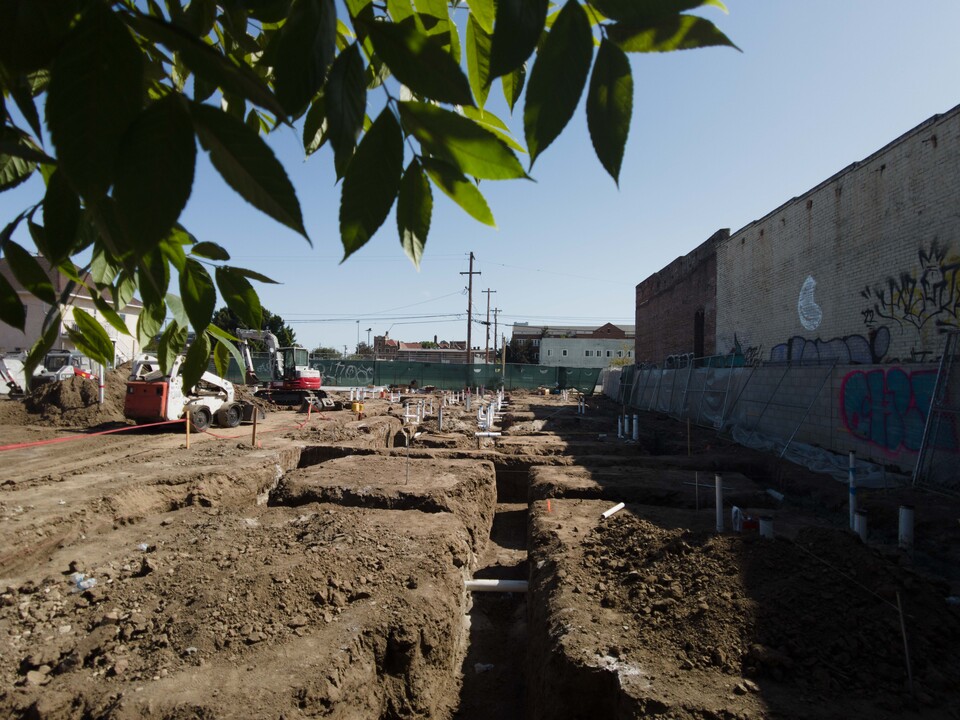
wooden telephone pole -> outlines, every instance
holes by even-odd
[[[485,364],[489,364],[490,328],[490,295],[497,293],[489,288],[483,292],[487,295],[487,306],[485,326],[486,326],[485,357]]]
[[[470,387],[472,379],[470,369],[472,364],[472,293],[473,275],[481,275],[482,273],[473,271],[474,257],[472,250],[469,254],[469,272],[460,272],[461,275],[468,275],[468,305],[467,312],[468,316],[467,325],[467,359],[466,363],[467,367],[466,386]]]

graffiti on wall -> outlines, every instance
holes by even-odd
[[[880,363],[886,355],[890,345],[890,333],[888,327],[882,326],[871,330],[867,338],[862,335],[852,335],[828,340],[814,339],[807,339],[800,336],[794,336],[784,343],[778,344],[771,349],[770,362],[788,362],[806,365],[817,365],[836,361],[839,364],[871,364]]]
[[[869,328],[884,320],[893,322],[903,329],[915,328],[919,339],[924,328],[931,325],[937,328],[960,328],[960,257],[948,254],[948,250],[934,240],[927,249],[921,247],[918,251],[919,267],[887,278],[884,284],[865,287],[859,294],[871,304],[861,312],[865,323]]]
[[[904,451],[919,452],[937,376],[937,370],[918,370],[912,372],[899,367],[850,372],[843,378],[840,389],[840,414],[843,427],[856,437],[892,453]],[[931,438],[931,447],[957,452],[959,446],[956,425],[950,417],[951,423],[943,423],[937,438]]]
[[[346,364],[340,361],[332,360],[315,363],[314,367],[321,372],[323,385],[346,385],[350,386],[370,384],[374,382],[375,372],[374,366],[361,366],[350,364]]]
[[[808,276],[802,286],[798,302],[798,313],[801,324],[803,328],[809,331],[817,330],[822,320],[823,315],[822,310],[815,300],[814,295],[816,285],[816,281],[812,276]]]

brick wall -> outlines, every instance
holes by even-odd
[[[669,356],[695,352],[695,319],[698,311],[703,311],[703,325],[704,354],[714,355],[715,345],[717,272],[715,248],[719,241],[729,236],[729,230],[719,230],[705,242],[688,254],[678,259],[636,286],[636,321],[635,356],[639,362],[664,363]]]
[[[862,161],[851,166],[716,244],[716,351],[728,352],[736,341],[765,361],[868,363],[925,362],[938,358],[943,348],[942,327],[960,327],[960,106],[930,119]],[[638,309],[638,350],[640,316]]]

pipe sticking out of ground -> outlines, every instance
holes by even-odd
[[[465,581],[465,590],[475,592],[493,592],[526,593],[528,589],[528,581],[518,580],[494,579],[475,579]]]

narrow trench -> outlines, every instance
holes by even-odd
[[[519,719],[525,717],[525,681],[527,636],[525,595],[518,593],[493,593],[473,592],[470,620],[469,645],[462,668],[463,681],[459,708],[454,717],[459,720]],[[497,503],[489,542],[474,574],[476,579],[528,579],[527,560],[528,470],[497,464],[496,469]]]

